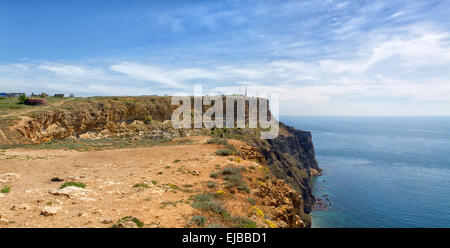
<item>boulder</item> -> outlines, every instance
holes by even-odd
[[[41,215],[46,216],[53,216],[57,214],[57,212],[62,208],[59,206],[45,206],[41,211]]]
[[[54,190],[50,190],[52,191],[48,192],[54,195],[62,195],[66,196],[70,198],[84,196],[90,191],[88,190],[74,186],[69,186],[62,189]]]
[[[3,174],[0,174],[0,183],[8,183],[19,180],[20,179],[20,175],[16,173],[7,173]]]

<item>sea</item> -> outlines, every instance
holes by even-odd
[[[450,227],[450,117],[317,117],[281,116],[280,121],[296,128],[311,131],[319,167],[324,170],[322,176],[313,179],[313,192],[316,197],[323,199],[331,204],[327,210],[312,211],[312,228],[415,228],[422,227],[431,228]]]

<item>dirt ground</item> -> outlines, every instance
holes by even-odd
[[[213,180],[209,175],[212,172],[229,165],[250,166],[258,166],[257,162],[236,159],[232,162],[232,156],[219,156],[214,153],[221,146],[205,143],[210,137],[188,137],[195,141],[191,144],[169,145],[140,148],[81,152],[70,150],[36,150],[14,149],[0,151],[0,188],[10,187],[9,193],[0,193],[0,227],[110,227],[120,219],[126,216],[134,216],[150,227],[185,227],[191,216],[199,213],[200,211],[191,207],[189,197],[202,192],[208,191],[207,182]],[[57,191],[64,182],[81,182],[86,185],[85,190],[65,194]],[[243,206],[235,202],[229,211],[237,215]],[[218,187],[213,190],[220,190],[221,182],[217,179]],[[248,203],[244,208],[251,208]],[[145,185],[139,187],[135,184]],[[63,180],[58,182],[56,178]]]

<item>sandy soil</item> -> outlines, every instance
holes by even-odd
[[[208,137],[189,137],[196,141],[192,144],[168,145],[144,148],[80,152],[69,150],[29,150],[19,149],[0,151],[0,187],[10,186],[10,193],[0,194],[0,227],[109,227],[125,216],[135,216],[149,227],[184,227],[191,216],[199,212],[189,205],[189,196],[208,190],[206,183],[212,180],[209,176],[211,172],[230,164],[242,166],[254,166],[258,163],[251,161],[230,161],[230,157],[216,156],[215,152],[220,146],[205,143]],[[68,181],[83,182],[86,186],[86,192],[75,196],[55,195],[48,192],[58,190],[61,184]],[[42,211],[46,208],[56,211],[55,215],[44,216]],[[52,183],[51,179],[57,177],[65,181]],[[133,187],[137,183],[145,184],[150,187]],[[236,205],[234,211],[231,205],[230,212],[236,211],[243,206]],[[172,189],[175,184],[179,189]]]

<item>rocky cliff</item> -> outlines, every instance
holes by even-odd
[[[270,140],[263,140],[259,138],[258,132],[253,130],[231,129],[196,130],[181,130],[173,129],[170,123],[171,114],[176,107],[170,104],[170,97],[137,97],[111,98],[98,98],[78,99],[66,102],[59,106],[29,113],[25,116],[20,116],[19,120],[7,128],[2,127],[4,133],[8,134],[2,143],[9,144],[39,143],[46,142],[56,139],[71,138],[75,139],[84,138],[97,139],[115,137],[132,137],[138,139],[144,138],[159,139],[169,139],[189,135],[203,134],[240,139],[257,148],[263,156],[265,161],[269,166],[274,175],[285,180],[290,185],[302,196],[304,203],[301,211],[303,220],[309,227],[310,223],[309,215],[314,199],[311,190],[311,177],[321,173],[315,158],[314,146],[310,132],[295,129],[280,123],[280,134],[277,138]]]

